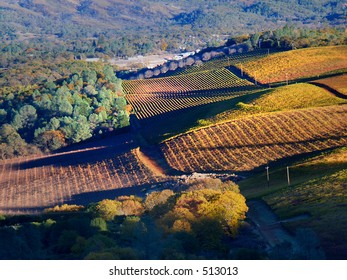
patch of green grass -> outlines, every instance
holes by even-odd
[[[347,103],[347,100],[336,97],[326,90],[314,85],[304,83],[295,84],[281,87],[269,90],[263,91],[263,95],[256,99],[251,100],[247,102],[240,102],[236,104],[236,106],[209,119],[204,120],[204,122],[209,123],[220,122],[240,118],[251,115],[277,111],[282,111],[287,110],[326,106],[342,104]]]
[[[288,187],[286,175],[286,168],[277,168],[270,172],[270,187],[267,187],[266,177],[265,172],[254,176],[240,182],[239,184],[242,194],[249,198],[262,198],[274,211],[278,215],[280,219],[285,219],[298,216],[302,214],[308,214],[306,219],[299,220],[285,223],[286,227],[293,232],[299,228],[311,228],[318,234],[328,258],[340,258],[345,259],[347,256],[347,215],[346,211],[347,201],[347,147],[343,147],[335,150],[294,165],[290,167],[291,185]]]
[[[315,179],[318,179],[324,176],[328,176],[345,168],[347,168],[347,148],[339,148],[332,152],[324,153],[319,156],[305,160],[307,161],[292,164],[294,165],[289,165],[290,183],[291,186],[295,186]],[[257,174],[239,182],[240,190],[247,199],[260,198],[266,195],[270,194],[288,187],[287,172],[286,166],[278,166],[269,167],[269,187],[267,181],[266,170],[260,171],[258,170]]]
[[[329,258],[341,258],[345,259],[347,255],[347,215],[346,211],[347,201],[347,168],[331,174],[305,182],[264,197],[264,199],[279,217],[293,217],[305,213],[309,213],[309,218],[300,222],[297,221],[295,224],[288,224],[287,227],[293,231],[297,228],[308,227],[313,229],[318,235]]]

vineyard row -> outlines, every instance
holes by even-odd
[[[347,106],[332,106],[330,107],[300,110],[251,117],[196,130],[164,142],[161,146],[162,151],[167,161],[173,169],[188,172],[229,171],[233,172],[242,171],[248,171],[265,164],[286,157],[341,146],[347,144]]]

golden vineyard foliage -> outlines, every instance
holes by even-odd
[[[227,69],[221,68],[222,69],[209,70],[183,75],[174,76],[170,77],[141,80],[137,80],[123,81],[122,84],[127,100],[131,105],[138,119],[143,119],[166,113],[173,111],[230,99],[246,93],[257,88],[255,85],[245,79],[241,79]]]
[[[161,149],[167,161],[173,169],[188,172],[230,171],[236,172],[249,171],[260,166],[279,159],[304,153],[342,146],[347,144],[347,105],[337,105],[324,107],[297,110],[253,116],[198,129],[175,137],[162,143]]]
[[[236,108],[222,113],[210,119],[211,122],[229,120],[243,117],[250,115],[270,112],[304,108],[325,106],[342,104],[347,103],[347,101],[335,96],[326,90],[314,85],[302,83],[290,85],[281,87],[271,90],[260,97],[261,98],[256,99],[249,103],[238,103]]]
[[[262,83],[271,83],[295,79],[320,75],[324,73],[340,69],[347,68],[347,46],[329,46],[325,47],[319,47],[304,49],[294,50],[286,52],[274,54],[260,59],[242,64],[235,64],[239,68],[244,70],[248,75]]]

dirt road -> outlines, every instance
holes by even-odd
[[[270,248],[284,242],[289,242],[292,246],[294,252],[299,251],[299,246],[297,242],[293,236],[289,234],[287,230],[283,227],[275,214],[274,214],[266,203],[260,200],[252,200],[247,203],[249,208],[248,217],[256,226],[266,242],[269,244]]]

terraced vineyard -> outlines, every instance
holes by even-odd
[[[342,105],[283,112],[249,117],[196,130],[166,141],[161,144],[161,149],[167,161],[173,169],[188,172],[229,171],[234,172],[247,171],[276,160],[290,156],[342,146],[347,144],[347,105]]]
[[[220,88],[241,87],[250,85],[251,83],[238,77],[226,69],[220,69],[212,71],[202,71],[198,73],[192,73],[187,75],[167,77],[165,78],[160,78],[141,80],[123,81],[123,88],[126,93],[146,94],[151,93],[160,93],[164,92],[177,93],[182,93],[194,91],[218,89]]]
[[[161,179],[154,176],[152,172],[144,166],[137,156],[136,149],[129,152],[111,157],[100,161],[89,163],[78,163],[74,164],[74,158],[81,156],[74,153],[64,153],[56,155],[37,157],[31,157],[1,161],[0,166],[0,212],[4,214],[24,214],[39,212],[46,207],[66,203],[77,203],[81,205],[89,203],[105,197],[106,193],[116,189],[133,187],[156,182]],[[63,162],[56,164],[55,157],[63,157]],[[65,160],[69,164],[63,164]]]
[[[329,72],[341,69],[347,68],[347,46],[329,46],[327,47],[321,47],[289,51],[275,54],[242,64],[236,64],[237,67],[242,68],[250,76],[262,83],[271,83],[289,80],[294,80],[300,78],[317,76]]]
[[[257,88],[254,84],[244,79],[241,79],[226,69],[218,69],[220,70],[206,71],[186,75],[171,77],[144,80],[128,81],[123,81],[123,88],[126,93],[126,97],[128,101],[132,106],[137,117],[142,119],[169,112],[228,99],[241,95]]]

